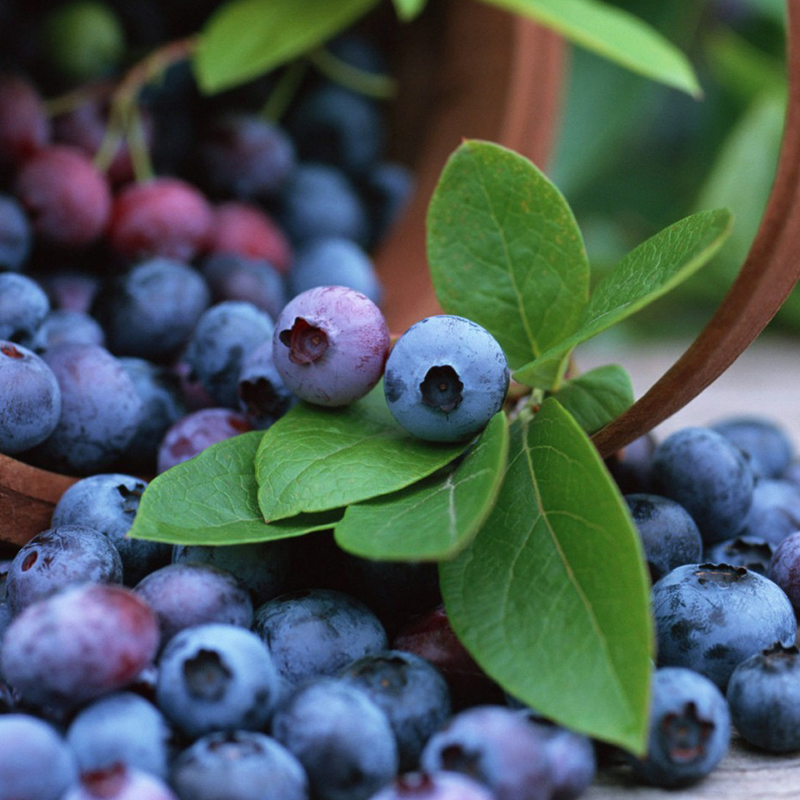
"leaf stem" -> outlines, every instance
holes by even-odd
[[[321,46],[310,52],[308,56],[315,68],[332,81],[346,88],[369,97],[385,100],[393,98],[397,91],[397,82],[387,75],[375,73],[355,67],[334,55],[331,51]]]
[[[261,116],[271,122],[277,123],[282,119],[300,87],[309,67],[309,62],[304,58],[300,58],[289,64],[282,74],[261,111]]]

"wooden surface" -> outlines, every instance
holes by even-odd
[[[622,768],[601,772],[593,786],[582,796],[583,800],[658,800],[668,798],[679,800],[784,800],[800,798],[800,757],[796,755],[772,755],[755,750],[736,737],[732,742],[727,756],[710,775],[694,786],[678,790],[668,790],[642,786],[634,783],[628,770]]]

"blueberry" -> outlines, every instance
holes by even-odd
[[[135,587],[135,592],[145,599],[158,616],[162,646],[180,631],[197,625],[209,623],[222,623],[250,628],[253,616],[252,603],[248,592],[231,573],[208,565],[183,563],[168,565],[149,574]]]
[[[753,500],[745,520],[743,534],[765,540],[775,547],[788,535],[800,529],[800,486],[786,480],[764,478],[756,481],[753,493]]]
[[[145,575],[169,562],[171,551],[169,545],[126,537],[133,523],[147,483],[133,476],[115,473],[94,475],[78,481],[66,490],[57,503],[53,513],[52,525],[56,527],[67,525],[83,525],[93,528],[105,535],[116,548],[122,560],[123,580],[129,586],[135,585]]]
[[[297,561],[298,549],[298,541],[294,539],[283,539],[250,544],[217,546],[175,546],[172,555],[173,563],[209,565],[231,573],[249,590],[254,601],[260,605],[284,592],[287,588]]]
[[[752,656],[739,664],[734,671],[728,684],[727,698],[733,723],[740,734],[749,743],[772,753],[784,753],[800,750],[800,655],[797,646],[787,647],[776,645]]]
[[[159,447],[168,429],[188,413],[182,395],[179,377],[169,368],[139,358],[123,357],[118,361],[130,378],[142,403],[142,412],[139,424],[130,444],[120,458],[121,463],[125,464],[127,469],[143,474],[151,474],[155,472]]]
[[[30,341],[31,349],[40,352],[58,344],[67,343],[86,344],[104,346],[105,342],[105,334],[99,323],[87,313],[78,311],[56,309],[50,312],[39,327]]]
[[[343,173],[333,166],[315,163],[307,163],[299,166],[285,188],[282,195],[283,205],[282,220],[284,228],[293,241],[300,242],[318,237],[337,236],[350,239],[364,245],[369,237],[369,223],[365,208],[354,187]]]
[[[386,651],[361,658],[348,665],[339,675],[343,681],[360,689],[386,714],[397,741],[401,772],[415,768],[427,740],[450,718],[451,706],[449,690],[445,680],[434,666],[421,657],[400,651]]]
[[[620,451],[605,461],[612,476],[623,494],[651,493],[652,489],[651,474],[651,464],[652,456],[656,446],[655,438],[652,433],[648,433],[632,442]]]
[[[172,783],[181,800],[264,800],[266,786],[270,800],[308,800],[308,780],[300,763],[289,751],[275,740],[259,732],[236,731],[228,733],[212,733],[198,740],[175,760],[172,770]]]
[[[14,198],[8,195],[0,194],[0,270],[9,270],[16,271],[23,268],[30,252],[32,241],[32,233],[30,223],[22,208]]]
[[[421,759],[423,769],[430,772],[441,770],[465,773],[486,785],[499,800],[549,800],[553,787],[553,780],[542,740],[524,717],[517,712],[500,706],[479,706],[457,713],[442,730],[432,736],[425,747]]]
[[[294,171],[296,164],[294,144],[282,129],[257,115],[233,114],[219,119],[212,125],[201,146],[200,159],[209,188],[214,192],[243,199],[249,199],[269,197],[277,193]]]
[[[93,299],[100,287],[100,280],[95,276],[83,271],[63,269],[41,275],[38,279],[39,284],[46,293],[53,308],[57,310],[66,310],[86,313],[90,310]]]
[[[107,695],[82,709],[71,722],[66,734],[67,742],[75,754],[82,773],[106,769],[118,763],[166,779],[168,772],[171,731],[162,714],[149,702],[136,694],[124,691]]]
[[[215,731],[262,730],[271,716],[280,690],[279,678],[269,651],[259,637],[244,628],[219,623],[200,625],[183,630],[171,639],[160,657],[157,690],[158,706],[173,725],[190,738],[196,738]]]
[[[367,199],[367,207],[372,211],[372,244],[379,243],[399,219],[409,201],[414,185],[412,172],[405,166],[391,162],[379,162],[373,166],[365,176],[361,190]]]
[[[303,400],[330,407],[346,405],[366,395],[378,382],[382,374],[390,343],[388,327],[378,307],[367,297],[351,289],[339,286],[322,286],[302,293],[289,302],[278,317],[273,337],[273,357],[275,366],[289,389]]]
[[[233,301],[247,301],[266,312],[273,318],[277,317],[287,300],[286,290],[282,276],[269,261],[235,254],[222,252],[209,255],[203,263],[202,272],[211,290],[214,302]]]
[[[123,800],[179,800],[166,784],[156,777],[118,763],[103,770],[85,773],[81,776],[80,785],[67,792],[61,800]]]
[[[737,445],[749,458],[751,467],[756,478],[778,478],[788,466],[794,456],[794,447],[786,432],[775,422],[766,418],[746,416],[736,416],[721,421],[710,427]]]
[[[652,581],[656,581],[676,567],[686,564],[700,562],[702,555],[702,540],[696,524],[687,511],[677,502],[656,495],[644,494],[632,494],[625,497],[642,542]]]
[[[377,305],[381,300],[381,287],[373,263],[363,248],[351,240],[340,237],[328,237],[313,240],[299,250],[295,262],[289,275],[291,294],[296,295],[318,286],[333,285],[345,286],[365,295]]]
[[[55,375],[48,365],[38,356],[26,348],[8,341],[0,341],[0,452],[11,455],[26,451],[47,439],[56,428],[61,414],[61,391]]]
[[[397,747],[392,729],[385,714],[360,690],[331,678],[320,678],[298,688],[276,712],[272,724],[273,736],[299,760],[308,775],[312,795],[320,800],[366,800],[395,776],[398,765]]]
[[[414,436],[433,441],[458,441],[468,439],[482,430],[496,412],[502,408],[509,382],[509,371],[505,355],[497,342],[484,328],[465,318],[451,315],[440,315],[427,318],[409,328],[395,344],[386,363],[385,392],[389,409],[399,424]]]
[[[159,639],[157,619],[151,609],[135,593],[121,587],[93,584],[85,584],[65,589],[30,606],[17,616],[5,633],[0,651],[0,673],[24,701],[36,706],[72,708],[123,687],[133,680],[154,657]]]
[[[704,561],[719,564],[723,563],[735,567],[743,567],[766,576],[774,548],[770,543],[757,537],[747,536],[741,536],[733,539],[722,541],[705,550]]]
[[[32,716],[20,714],[0,715],[0,800],[60,800],[65,791],[76,783],[78,774],[74,756],[66,744],[49,724]]]
[[[256,429],[266,429],[285,413],[296,401],[295,395],[287,388],[274,363],[273,345],[271,340],[257,347],[243,363],[238,384],[239,406]]]
[[[22,344],[28,343],[49,312],[50,306],[47,296],[35,281],[25,276],[14,273],[0,273],[0,339]]]
[[[141,412],[141,402],[130,379],[118,361],[106,350],[98,346],[74,344],[63,344],[52,347],[42,354],[42,358],[54,372],[61,391],[62,407],[60,419],[51,436],[30,453],[37,463],[54,470],[83,474],[100,471],[113,463],[129,444],[136,431]]]
[[[772,580],[786,593],[796,612],[800,611],[800,530],[786,537],[776,548],[769,562],[766,574]]]
[[[646,756],[641,759],[631,759],[635,774],[647,783],[664,788],[673,788],[687,786],[700,780],[710,773],[727,752],[731,732],[729,711],[724,698],[717,686],[702,675],[688,669],[671,667],[659,669],[654,673],[648,747]]]
[[[122,582],[122,562],[118,552],[110,540],[97,530],[82,525],[61,525],[41,532],[28,541],[16,554],[7,578],[7,597],[12,611],[17,614],[36,601],[70,584],[88,582],[112,584]]]
[[[433,773],[408,773],[401,775],[391,784],[386,786],[373,796],[370,800],[496,800],[496,796],[475,780],[455,772],[442,771]]]
[[[740,449],[722,434],[708,428],[688,427],[673,433],[657,446],[652,459],[652,475],[654,491],[683,505],[695,521],[707,546],[733,537],[740,533],[752,501],[754,480],[750,465]]]
[[[260,606],[256,611],[253,629],[268,644],[278,672],[293,684],[315,677],[335,674],[353,660],[387,649],[386,633],[377,618],[368,608],[354,598],[337,591],[319,589],[295,592],[281,595]]]
[[[375,101],[337,85],[327,84],[315,89],[304,97],[291,116],[288,127],[301,158],[307,160],[313,159],[334,165],[352,174],[364,173],[377,161],[384,147],[385,133],[382,115]]]
[[[735,568],[727,565],[695,564],[675,568],[652,587],[653,612],[657,631],[659,666],[677,666],[692,669],[708,677],[724,690],[732,671],[738,663],[777,641],[789,645],[795,641],[797,624],[791,603],[780,587],[767,578],[741,567]]]
[[[274,325],[268,314],[250,303],[239,301],[226,301],[213,306],[202,315],[186,349],[185,358],[192,370],[219,405],[229,408],[238,408],[237,386],[244,360],[260,345],[272,336]]]

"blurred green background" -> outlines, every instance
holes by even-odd
[[[781,142],[786,96],[784,0],[672,0],[666,4],[645,0],[616,0],[615,4],[650,22],[689,55],[703,85],[704,99],[697,101],[679,92],[652,83],[583,50],[572,47],[565,108],[557,138],[557,147],[548,172],[571,203],[583,231],[595,278],[599,278],[630,249],[665,226],[697,210],[727,205],[736,215],[733,234],[712,263],[642,314],[615,328],[615,339],[640,341],[649,337],[684,336],[698,332],[731,284],[746,255],[759,224],[772,185]],[[796,290],[769,327],[800,334],[800,293]]]

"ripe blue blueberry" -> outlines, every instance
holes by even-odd
[[[800,529],[800,487],[788,480],[763,478],[757,480],[754,487],[752,503],[748,512],[742,534],[766,540],[775,547],[787,536]]]
[[[146,483],[133,476],[115,473],[90,476],[76,482],[60,498],[53,512],[52,525],[58,527],[65,525],[84,525],[95,529],[105,535],[116,548],[122,560],[123,580],[126,585],[133,586],[147,574],[170,562],[171,550],[169,545],[126,537],[134,521]]]
[[[287,295],[283,277],[271,263],[263,259],[247,257],[235,253],[221,252],[208,256],[202,264],[202,273],[210,288],[214,303],[226,301],[246,301],[265,311],[273,318],[277,317],[287,300]]]
[[[702,540],[696,524],[687,511],[677,502],[656,495],[644,494],[631,494],[624,497],[627,503],[641,539],[652,582],[656,581],[675,568],[690,563],[698,563],[702,557]]]
[[[32,241],[32,233],[30,224],[22,208],[14,198],[8,195],[0,194],[0,270],[10,270],[14,271],[22,269],[30,252]]]
[[[219,405],[228,408],[238,408],[237,386],[244,361],[261,343],[269,340],[273,332],[273,321],[267,313],[250,303],[241,301],[226,301],[213,306],[202,315],[190,339],[185,354],[185,359],[195,375]]]
[[[386,634],[377,617],[361,602],[341,592],[318,589],[288,593],[270,600],[256,610],[253,629],[268,645],[279,673],[291,683],[298,683],[318,676],[333,675],[354,660],[387,649]]]
[[[789,645],[795,641],[797,624],[791,602],[777,584],[765,577],[741,567],[736,568],[727,565],[695,564],[675,568],[652,587],[653,612],[657,630],[659,666],[681,666],[702,673],[724,690],[732,671],[738,663],[776,642]]]
[[[711,427],[734,443],[748,456],[755,478],[779,478],[794,457],[794,447],[785,430],[771,420],[765,418],[748,416],[738,416],[722,420]]]
[[[298,250],[295,262],[289,274],[289,284],[292,295],[297,295],[317,286],[334,285],[345,286],[365,295],[377,305],[381,300],[381,286],[371,259],[360,245],[350,240],[340,237],[328,237],[313,240]]]
[[[99,323],[88,313],[64,309],[57,309],[50,312],[43,321],[30,341],[30,347],[37,352],[41,352],[53,346],[64,343],[86,344],[104,346],[105,342],[105,334]]]
[[[735,567],[743,567],[763,575],[768,575],[768,568],[775,548],[764,539],[750,536],[741,536],[733,539],[723,541],[705,550],[704,560],[709,563],[724,564]]]
[[[25,276],[14,273],[0,273],[0,339],[27,345],[33,335],[50,311],[49,298],[35,281]]]
[[[81,710],[71,722],[66,734],[67,742],[75,754],[82,773],[106,769],[116,764],[120,764],[143,771],[163,779],[167,779],[170,750],[171,731],[161,712],[151,703],[138,695],[125,691],[106,695]]]
[[[341,680],[362,690],[386,714],[397,740],[401,772],[415,768],[427,740],[447,721],[451,714],[450,694],[446,681],[432,664],[421,657],[400,651],[386,651],[355,660],[340,673]]]
[[[430,738],[422,754],[421,761],[422,768],[429,772],[444,770],[464,773],[486,785],[499,800],[550,800],[553,788],[553,779],[543,742],[525,718],[516,711],[500,706],[477,706],[456,714],[444,728]]]
[[[0,800],[60,800],[67,789],[74,785],[79,776],[73,753],[53,728],[47,723],[35,717],[23,714],[9,714],[0,716]]]
[[[730,736],[730,717],[725,698],[714,683],[692,670],[672,667],[659,669],[654,673],[648,747],[646,756],[641,759],[631,759],[635,774],[641,779],[655,786],[670,788],[686,786],[698,781],[710,773],[727,752]]]
[[[784,539],[775,549],[769,562],[766,574],[772,580],[785,592],[792,604],[796,613],[800,612],[800,531],[797,531]]]
[[[56,428],[61,414],[61,391],[54,373],[42,359],[30,350],[9,341],[0,340],[0,452],[11,456],[23,452],[46,440]]]
[[[740,533],[752,502],[754,479],[750,464],[740,449],[722,434],[708,428],[688,427],[671,434],[657,446],[652,459],[652,476],[654,492],[672,499],[681,504],[689,513],[697,525],[706,546],[733,537]]]
[[[727,699],[733,723],[740,734],[747,742],[770,752],[783,753],[800,750],[800,653],[796,646],[786,647],[776,645],[752,656],[739,664],[734,671],[728,684]]]
[[[228,733],[212,733],[198,740],[174,761],[171,781],[181,800],[264,800],[267,785],[269,800],[308,800],[308,780],[300,763],[288,750],[271,737],[259,732],[236,731]]]
[[[466,440],[481,431],[502,406],[509,383],[509,370],[505,356],[499,344],[484,328],[465,318],[451,315],[440,315],[427,318],[409,328],[395,344],[386,363],[385,380],[385,394],[390,411],[401,426],[413,435],[432,441],[455,441]]]
[[[313,796],[322,800],[365,800],[396,776],[398,764],[397,747],[392,729],[385,714],[359,689],[331,678],[321,678],[301,685],[276,712],[272,722],[273,736],[299,760],[307,774]]]
[[[287,387],[303,400],[330,407],[346,405],[366,395],[378,382],[382,374],[390,343],[389,331],[379,308],[363,294],[341,286],[322,286],[302,293],[289,302],[279,316],[273,337],[273,358],[275,366]]]
[[[251,631],[237,626],[213,623],[184,629],[170,640],[160,657],[157,690],[158,706],[173,725],[190,738],[196,738],[215,731],[262,730],[271,716],[280,691],[279,677],[267,646]]]
[[[411,171],[403,165],[391,162],[378,162],[367,174],[363,182],[362,190],[367,199],[367,205],[372,215],[372,235],[371,240],[373,244],[379,243],[398,220],[407,204],[413,189],[413,177]]]
[[[266,429],[284,414],[296,401],[294,394],[287,388],[274,363],[273,345],[271,340],[257,347],[243,363],[238,384],[239,407],[256,429]]]

